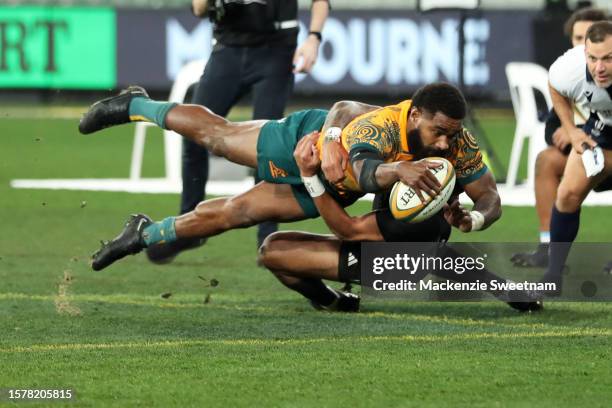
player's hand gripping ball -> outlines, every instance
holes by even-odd
[[[423,203],[412,187],[406,185],[400,181],[396,182],[392,189],[389,201],[391,212],[394,218],[411,223],[416,223],[424,221],[437,213],[442,209],[449,199],[454,189],[456,178],[454,169],[452,165],[448,160],[438,157],[431,157],[423,159],[430,162],[439,163],[438,167],[428,169],[434,174],[441,186],[441,190],[438,195],[431,197],[423,191],[424,202]]]

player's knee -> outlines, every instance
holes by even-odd
[[[282,232],[275,232],[266,237],[259,249],[258,254],[258,263],[266,267],[276,274],[275,269],[279,267],[279,264],[282,259]]]
[[[557,194],[556,205],[558,210],[562,212],[572,212],[576,211],[580,208],[582,201],[582,195],[578,192],[571,188],[561,185],[558,189]]]
[[[555,153],[550,147],[540,152],[537,156],[535,164],[535,169],[536,175],[541,175],[550,172],[551,168],[555,165]]]

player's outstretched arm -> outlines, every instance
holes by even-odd
[[[322,129],[324,136],[322,147],[322,161],[321,168],[326,179],[333,184],[343,181],[345,177],[345,172],[348,162],[348,154],[346,150],[342,145],[341,138],[342,129],[357,117],[363,114],[379,108],[379,106],[371,105],[354,101],[339,101],[333,105],[328,114]]]
[[[375,214],[371,213],[362,216],[352,217],[326,192],[324,187],[317,175],[321,163],[316,147],[317,133],[303,137],[295,148],[294,157],[299,168],[305,186],[311,195],[320,214],[330,229],[342,241],[380,241],[384,240],[378,227]]]
[[[502,216],[501,202],[493,175],[488,171],[476,180],[464,186],[464,190],[474,203],[471,213],[461,206],[457,200],[449,204],[445,209],[444,216],[449,223],[464,232],[486,229]]]
[[[350,215],[326,192],[321,195],[312,198],[321,216],[333,234],[339,239],[343,241],[383,241],[384,239],[379,229],[375,213],[371,212],[364,215],[354,217]]]
[[[549,83],[549,89],[554,109],[561,123],[563,129],[569,137],[573,148],[579,153],[582,154],[584,150],[583,145],[585,143],[589,146],[594,147],[597,143],[592,139],[586,135],[586,133],[575,125],[574,120],[574,113],[571,101],[557,90],[553,85]]]
[[[376,154],[370,151],[364,151],[362,152],[353,152],[350,156],[352,168],[356,178],[363,191],[369,193],[373,193],[389,189],[398,181],[402,181],[405,184],[413,188],[421,201],[425,201],[422,190],[432,197],[440,193],[441,187],[437,179],[429,169],[435,168],[439,165],[433,162],[423,161],[412,162],[410,161],[401,161],[388,163],[384,163]]]

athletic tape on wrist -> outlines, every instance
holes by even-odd
[[[472,227],[471,231],[476,231],[480,230],[484,226],[485,220],[485,218],[483,214],[478,211],[472,211],[471,210],[470,215],[472,222]]]
[[[302,176],[301,178],[305,187],[312,198],[319,197],[325,193],[325,188],[323,184],[318,177],[317,175],[308,177]]]
[[[339,142],[341,138],[342,131],[343,130],[338,127],[329,127],[325,133],[324,138],[327,141],[332,141]]]

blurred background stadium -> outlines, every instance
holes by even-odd
[[[514,117],[505,67],[510,61],[532,62],[546,68],[568,47],[569,41],[563,32],[563,23],[575,8],[590,5],[611,9],[609,1],[520,0],[509,3],[501,0],[482,0],[476,10],[438,9],[419,13],[417,0],[354,1],[336,0],[323,34],[324,38],[318,61],[310,75],[298,75],[288,112],[305,107],[327,107],[339,99],[365,100],[371,103],[389,104],[409,97],[413,91],[424,83],[441,80],[459,84],[465,92],[473,110],[468,124],[487,153],[489,164],[499,181],[506,181],[514,130]],[[0,9],[2,44],[0,67],[0,101],[7,116],[32,115],[71,115],[77,118],[86,103],[132,83],[144,86],[157,98],[166,99],[181,68],[191,60],[206,59],[211,50],[211,29],[209,21],[196,18],[189,12],[189,0],[154,1],[136,0],[95,1],[91,0],[49,1],[35,0],[19,1],[9,0]],[[301,7],[300,40],[305,37],[310,0],[299,1]],[[519,183],[527,177],[526,159],[529,143],[524,143],[517,179]],[[241,120],[250,117],[249,100],[245,97],[242,109],[235,109],[230,118]],[[544,98],[538,97],[538,117],[543,118],[547,110]],[[242,171],[221,168],[230,179],[243,177]],[[225,164],[215,161],[212,178],[217,178],[218,168]],[[457,28],[461,23],[464,27],[462,39]],[[533,204],[528,198],[518,204]]]

